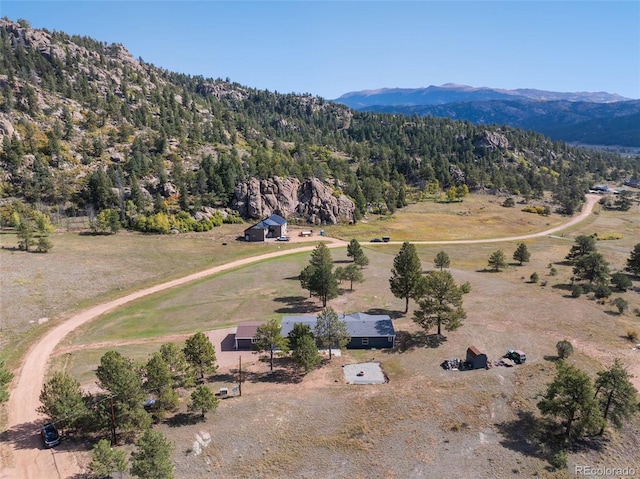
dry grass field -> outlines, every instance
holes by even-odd
[[[329,303],[337,312],[387,312],[394,318],[399,340],[394,351],[348,351],[305,377],[298,375],[286,358],[278,359],[276,374],[267,375],[268,365],[256,355],[243,362],[245,375],[242,397],[222,400],[217,411],[202,422],[182,410],[157,426],[175,443],[176,478],[252,478],[283,477],[390,478],[453,477],[457,478],[570,477],[573,465],[636,466],[640,471],[640,419],[621,432],[609,432],[600,450],[581,448],[569,453],[569,469],[554,470],[548,461],[555,452],[536,441],[537,396],[554,374],[555,342],[568,338],[576,349],[569,361],[593,374],[619,357],[640,379],[640,355],[623,336],[629,328],[640,330],[640,319],[632,311],[640,306],[640,285],[625,293],[613,292],[629,301],[629,311],[620,316],[611,304],[599,304],[586,296],[572,299],[567,288],[572,272],[562,261],[577,234],[620,233],[621,239],[597,242],[615,272],[623,267],[633,245],[640,241],[640,207],[625,213],[601,211],[579,225],[556,236],[526,241],[532,262],[497,273],[486,272],[487,257],[500,248],[510,260],[518,242],[469,245],[417,245],[424,270],[433,268],[433,258],[440,249],[450,254],[452,271],[458,282],[470,281],[473,290],[463,299],[468,316],[463,327],[438,344],[418,331],[409,314],[402,314],[404,303],[390,294],[388,282],[391,266],[400,245],[368,244],[369,237],[389,235],[394,239],[468,239],[467,228],[479,237],[509,236],[543,230],[562,222],[561,216],[542,217],[500,207],[494,197],[473,197],[460,204],[427,206],[447,208],[441,211],[417,211],[427,204],[416,205],[378,228],[368,224],[324,229],[329,235],[360,239],[372,263],[365,269],[365,280]],[[112,348],[143,362],[164,341],[182,342],[188,333],[226,328],[244,320],[277,318],[287,314],[315,314],[321,305],[308,297],[295,278],[308,260],[308,254],[298,254],[249,266],[145,298],[103,316],[72,334],[59,348],[52,362],[52,369],[66,368],[88,388],[94,388],[93,372],[102,354]],[[82,274],[77,285],[58,283],[42,273],[42,288],[52,297],[74,295],[73,287],[84,304],[112,296],[114,279],[129,270],[127,289],[231,259],[220,250],[243,256],[240,245],[219,246],[220,240],[197,235],[187,238],[135,237],[141,241],[158,240],[158,259],[133,258],[135,250],[103,245],[113,258],[101,273],[112,279],[85,291],[79,286],[94,274],[81,267],[89,254],[77,263],[58,262],[58,279]],[[524,366],[463,372],[445,371],[439,366],[444,358],[463,357],[469,345],[475,345],[494,360],[511,348],[525,349],[529,358]],[[371,359],[380,362],[390,381],[382,385],[346,385],[340,366]],[[10,281],[16,295],[34,285],[38,264],[50,255],[24,255],[23,284],[15,278]],[[213,389],[232,386],[237,379],[237,366],[224,366],[208,382]],[[338,265],[347,260],[345,249],[334,249],[331,254]],[[8,254],[13,260],[21,254],[1,250],[4,270]],[[546,285],[527,282],[535,270]],[[3,301],[3,315],[21,308]],[[70,300],[60,304],[60,314],[75,307]],[[102,257],[96,242],[85,248]],[[38,303],[23,292],[26,303],[36,308]],[[173,247],[179,267],[168,259]],[[457,214],[455,209],[469,208],[470,214]],[[190,250],[210,246],[207,254]],[[218,350],[219,355],[238,355]]]

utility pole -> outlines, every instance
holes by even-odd
[[[239,357],[239,383],[238,387],[239,395],[240,397],[242,393],[241,387],[242,381],[242,369],[241,354]]]
[[[114,405],[113,396],[110,397],[111,415],[111,420],[112,438],[111,442],[112,446],[116,446],[116,433],[115,418]]]

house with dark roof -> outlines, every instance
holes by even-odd
[[[245,321],[238,324],[235,335],[235,342],[234,346],[236,350],[250,350],[256,342],[256,335],[258,327],[265,323],[261,321]]]
[[[343,315],[338,318],[345,322],[347,330],[351,338],[349,342],[346,346],[347,349],[372,349],[393,348],[395,344],[395,330],[391,318],[387,315],[371,315],[364,313],[355,313],[348,315]],[[317,320],[316,316],[301,315],[299,316],[287,316],[283,317],[281,325],[281,335],[287,337],[293,329],[294,324],[299,323],[308,325],[313,332],[315,328]]]
[[[245,241],[254,242],[264,241],[268,238],[276,238],[287,235],[287,221],[277,214],[273,214],[248,228],[244,232],[244,237]]]

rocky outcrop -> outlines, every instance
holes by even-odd
[[[249,219],[258,219],[266,217],[274,213],[288,219],[297,218],[315,224],[331,224],[353,221],[355,206],[352,200],[342,194],[334,194],[334,189],[317,178],[311,178],[301,183],[297,178],[275,178],[260,180],[252,178],[236,186],[232,203],[232,208],[238,211],[242,217]]]
[[[509,142],[505,135],[497,131],[494,132],[486,130],[481,134],[474,139],[474,146],[478,149],[486,148],[492,150],[498,149],[502,150],[506,150],[509,146]]]

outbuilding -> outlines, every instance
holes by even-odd
[[[467,350],[466,357],[466,361],[468,369],[485,369],[487,366],[487,355],[481,352],[474,346],[470,346]]]
[[[245,241],[254,242],[259,242],[264,241],[268,238],[275,238],[287,236],[287,221],[277,214],[273,214],[248,228],[244,232],[244,237]]]
[[[235,335],[235,342],[234,346],[236,350],[250,350],[256,342],[256,338],[257,328],[265,323],[261,321],[245,321],[238,324]]]

